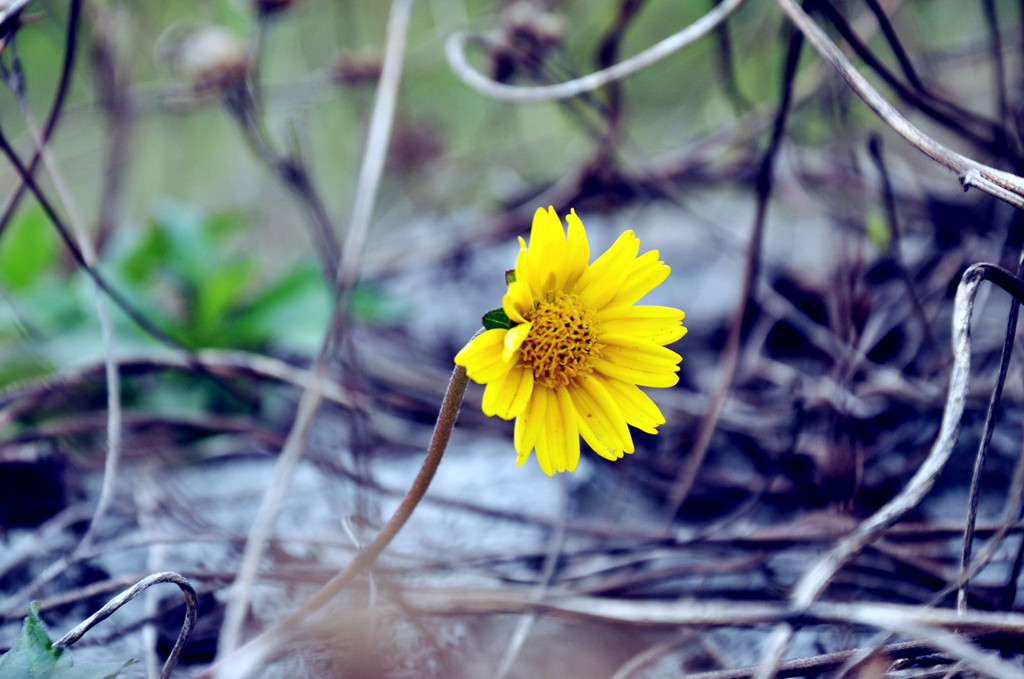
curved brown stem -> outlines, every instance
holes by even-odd
[[[339,592],[375,562],[404,526],[424,496],[438,468],[456,421],[468,381],[466,369],[457,365],[453,370],[424,461],[409,491],[395,512],[373,541],[357,554],[347,567],[332,578],[300,608],[286,618],[197,675],[192,679],[210,679],[228,663],[235,664],[240,662],[246,667],[254,665],[271,652],[283,640],[289,637],[297,627],[336,596]]]

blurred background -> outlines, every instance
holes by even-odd
[[[569,81],[634,56],[728,3],[651,0],[419,0],[393,44],[404,48],[392,124],[379,149],[369,144],[392,10],[390,3],[325,0],[0,1],[0,134],[11,153],[0,164],[0,651],[10,647],[32,600],[55,638],[146,574],[172,569],[188,577],[201,596],[199,625],[174,676],[198,672],[213,660],[230,591],[267,488],[285,489],[247,599],[243,639],[282,620],[378,533],[418,470],[456,353],[504,294],[504,280],[536,208],[577,209],[596,254],[630,228],[674,270],[647,302],[684,308],[689,334],[673,347],[684,356],[678,387],[649,391],[669,420],[657,437],[634,432],[637,452],[613,464],[585,451],[578,472],[549,479],[532,460],[516,467],[511,424],[481,415],[479,386],[471,385],[454,438],[428,497],[382,560],[250,676],[523,677],[739,677],[751,675],[767,629],[729,619],[698,627],[532,606],[569,595],[624,602],[782,602],[807,564],[903,488],[935,441],[949,383],[952,298],[963,270],[981,260],[1018,270],[1024,225],[1015,207],[972,189],[889,130],[796,32],[776,2],[748,0],[705,36],[621,81],[558,102],[501,101],[466,84],[444,54],[453,33],[465,32],[468,67],[500,83],[525,87]],[[985,288],[976,311],[970,398],[954,458],[924,502],[835,576],[826,594],[831,600],[949,606],[955,598],[971,494],[978,493],[977,536],[992,542],[964,596],[972,609],[1017,611],[1020,562],[1021,361],[1013,355],[1005,388],[999,383],[1000,351],[1017,318],[1008,294]],[[816,0],[803,5],[887,99],[920,128],[960,154],[1009,172],[1023,171],[1021,4],[1002,0]],[[846,622],[802,625],[788,653],[788,676],[839,676],[852,648],[878,647],[884,660],[848,673],[872,677],[936,666],[955,675],[957,657]],[[122,610],[74,647],[81,661],[141,659],[116,676],[154,676],[182,624],[181,598],[170,587]],[[330,382],[293,471],[278,464],[320,355]],[[120,422],[112,434],[106,352],[116,359]],[[366,156],[384,162],[379,189],[358,188]],[[969,639],[1019,658],[1013,634]],[[45,138],[36,178],[45,206],[23,177]],[[987,402],[998,387],[996,418],[986,425]],[[112,438],[121,448],[116,468],[108,460]]]

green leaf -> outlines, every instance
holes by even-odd
[[[482,320],[484,328],[488,330],[495,329],[510,329],[514,325],[502,308],[498,308],[490,311],[484,315]]]
[[[235,235],[251,226],[253,219],[249,212],[239,209],[234,209],[215,213],[205,218],[204,229],[216,244],[224,244],[228,238]]]
[[[0,241],[0,281],[12,290],[23,290],[29,287],[55,266],[57,255],[57,238],[51,226],[40,208],[34,207],[20,213],[19,217],[11,222]]]
[[[33,604],[28,617],[24,621],[21,632],[8,652],[0,656],[0,679],[114,679],[119,671],[132,662],[74,665],[69,652],[61,647],[54,647],[38,615],[38,604]]]
[[[24,621],[21,633],[7,653],[0,657],[0,678],[4,679],[46,677],[50,677],[60,666],[67,666],[70,662],[70,657],[64,662],[60,662],[64,649],[54,648],[38,616],[38,605],[33,605],[29,615]]]
[[[275,341],[297,351],[316,351],[322,338],[322,334],[333,310],[333,300],[331,292],[318,266],[311,263],[298,266],[253,295],[243,309],[239,309],[233,324],[237,331],[253,341]]]
[[[369,324],[384,324],[395,321],[402,316],[402,306],[391,299],[372,283],[360,282],[351,291],[350,296],[351,311],[359,321]]]
[[[197,325],[205,331],[214,331],[220,326],[225,325],[228,321],[227,317],[232,309],[242,305],[244,295],[256,272],[255,262],[250,261],[228,262],[217,270],[210,272],[202,282],[197,294],[195,314]]]
[[[883,250],[887,248],[892,241],[892,234],[889,225],[885,220],[882,215],[877,212],[873,211],[868,215],[866,222],[866,228],[867,234],[870,240],[878,249]]]
[[[218,267],[223,258],[223,252],[211,239],[206,229],[205,215],[199,210],[167,202],[159,209],[154,221],[155,227],[164,232],[168,244],[165,265],[181,283],[188,287],[198,288],[206,276]]]
[[[50,675],[41,675],[40,679],[94,679],[114,679],[120,671],[134,661],[128,661],[121,663],[106,663],[71,665],[70,656],[64,656],[68,658],[69,665]],[[5,679],[1,674],[0,679]]]
[[[156,271],[164,265],[168,257],[171,246],[170,240],[163,228],[154,224],[129,251],[120,262],[121,271],[125,279],[135,284],[147,283]]]

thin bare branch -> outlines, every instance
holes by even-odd
[[[445,43],[445,52],[447,60],[457,77],[474,89],[493,98],[521,103],[565,99],[594,90],[633,74],[675,53],[709,33],[742,4],[745,0],[725,0],[687,27],[638,54],[607,68],[570,81],[547,86],[514,86],[495,81],[476,70],[470,65],[465,55],[465,47],[472,37],[462,32],[453,33]]]
[[[175,572],[163,572],[149,576],[112,599],[94,614],[66,634],[53,645],[67,648],[83,637],[90,629],[110,616],[116,611],[153,585],[164,583],[172,583],[178,586],[184,596],[186,604],[186,616],[174,646],[163,666],[159,679],[168,679],[177,663],[183,648],[191,634],[197,618],[198,602],[195,591],[187,579]]]
[[[352,285],[358,277],[358,266],[372,219],[391,135],[402,72],[407,30],[414,0],[394,0],[389,17],[381,74],[367,135],[367,140],[357,181],[349,229],[343,248],[336,282],[338,289],[342,293]]]
[[[327,368],[329,351],[335,344],[343,327],[345,289],[357,279],[357,267],[372,216],[389,139],[401,73],[408,22],[414,0],[395,0],[388,23],[385,63],[372,119],[349,233],[335,277],[341,302],[325,338],[313,372],[313,379],[301,397],[298,412],[276,466],[272,484],[263,499],[246,544],[231,598],[227,605],[218,645],[218,657],[223,658],[238,648],[250,593],[255,581],[260,559],[296,466],[305,449],[305,444],[316,413],[321,403]]]
[[[891,128],[916,148],[943,166],[957,174],[965,190],[972,187],[977,188],[1019,208],[1024,207],[1024,178],[989,166],[953,151],[918,129],[882,96],[855,67],[840,49],[794,0],[774,0],[802,32],[823,58],[831,64],[864,102]]]

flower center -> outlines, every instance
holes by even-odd
[[[581,300],[577,295],[556,292],[549,295],[547,300],[536,301],[529,319],[533,323],[529,333],[520,348],[523,362],[532,367],[535,381],[550,388],[565,386],[580,373],[586,374],[592,371],[592,361],[599,355],[595,345],[597,335],[595,314],[592,308]]]

